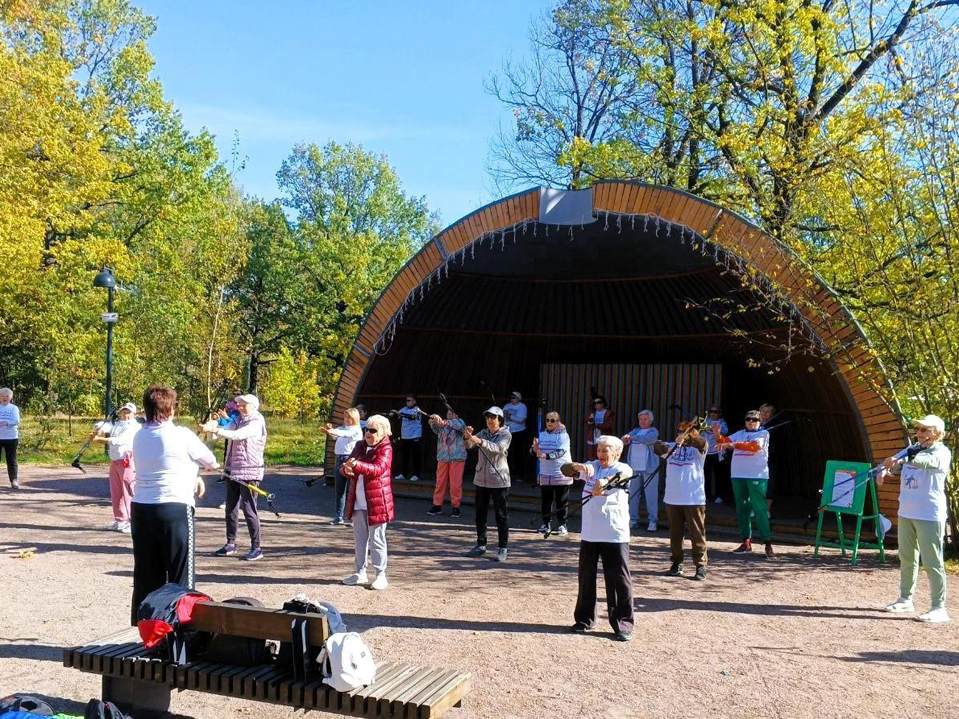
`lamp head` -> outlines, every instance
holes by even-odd
[[[114,289],[116,284],[112,269],[104,267],[95,277],[93,283],[94,287],[110,289]]]

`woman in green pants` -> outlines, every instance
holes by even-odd
[[[896,473],[900,475],[898,539],[901,570],[899,598],[884,609],[894,613],[910,613],[914,611],[913,596],[918,576],[920,557],[928,575],[932,599],[931,610],[917,617],[918,622],[942,623],[950,621],[945,605],[946,593],[946,577],[943,558],[943,538],[947,516],[945,485],[951,462],[951,452],[941,441],[945,428],[944,421],[934,414],[915,422],[917,429],[917,442],[903,458],[889,457],[883,464],[883,470],[877,479],[877,485]]]
[[[758,537],[765,545],[765,556],[771,559],[775,554],[770,540],[771,536],[766,499],[766,490],[769,473],[768,459],[769,433],[760,427],[761,416],[758,410],[750,410],[745,417],[745,428],[728,437],[723,437],[717,424],[712,427],[719,448],[732,447],[733,451],[731,475],[738,526],[743,540],[733,553],[752,552],[752,515],[755,516]]]

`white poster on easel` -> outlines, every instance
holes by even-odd
[[[855,484],[856,472],[849,470],[836,470],[834,477],[832,492],[832,497],[828,505],[834,507],[851,508],[856,494],[854,490]]]

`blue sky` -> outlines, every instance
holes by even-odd
[[[228,159],[235,136],[247,166],[235,177],[246,192],[269,199],[279,196],[274,176],[296,142],[357,142],[368,150],[386,154],[410,195],[425,195],[431,209],[439,211],[444,226],[495,198],[486,167],[490,142],[500,124],[510,124],[510,113],[483,89],[483,80],[509,60],[522,61],[527,55],[529,25],[553,5],[552,0],[416,1],[401,3],[376,1],[272,2],[141,0],[137,3],[157,20],[158,28],[149,45],[156,60],[155,75],[162,81],[166,96],[181,111],[188,130],[206,128],[216,135],[221,156]]]

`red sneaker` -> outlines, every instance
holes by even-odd
[[[750,552],[752,551],[751,539],[745,539],[740,546],[733,550],[733,552],[738,554]]]

